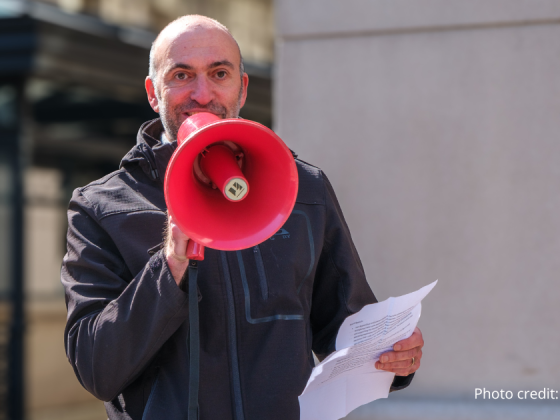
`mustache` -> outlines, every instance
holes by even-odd
[[[189,100],[189,101],[181,105],[180,110],[181,113],[185,113],[194,110],[205,110],[211,113],[222,115],[226,115],[227,111],[226,107],[215,102],[213,100],[204,105],[201,104],[194,100]]]

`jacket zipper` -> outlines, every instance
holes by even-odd
[[[263,301],[267,301],[269,295],[266,274],[262,257],[262,254],[258,245],[256,245],[253,249],[257,271],[259,276],[260,282],[260,287]]]
[[[150,169],[150,177],[151,177],[153,181],[155,181],[159,179],[159,174],[157,169],[157,165],[151,151],[144,150],[145,145],[140,145],[139,149],[142,154],[146,159],[148,163],[148,165]]]
[[[236,324],[235,309],[233,297],[233,289],[226,252],[220,251],[221,260],[224,276],[226,288],[227,307],[228,315],[227,319],[228,323],[228,338],[230,350],[232,374],[232,380],[234,407],[234,420],[244,420],[243,405],[242,400],[237,345]]]

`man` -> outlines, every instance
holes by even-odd
[[[176,135],[181,123],[194,112],[211,112],[223,118],[237,117],[246,100],[248,81],[237,44],[225,27],[213,20],[199,16],[185,16],[167,26],[153,44],[150,60],[150,74],[146,81],[147,99],[161,118],[145,123],[139,130],[138,143],[124,158],[118,171],[75,191],[69,206],[68,252],[63,261],[62,281],[66,290],[68,317],[64,340],[68,357],[82,386],[104,402],[110,419],[181,419],[187,417],[189,389],[188,298],[181,281],[189,262],[186,257],[187,236],[167,217],[163,193],[163,177],[170,157],[176,147]],[[297,202],[281,233],[251,249],[234,252],[208,250],[198,267],[200,322],[200,362],[199,419],[242,420],[299,420],[298,396],[303,390],[314,364],[311,350],[321,359],[333,351],[337,330],[346,317],[375,301],[330,183],[319,169],[296,159],[300,181]],[[420,363],[423,340],[418,329],[411,337],[396,344],[395,351],[386,353],[376,367],[397,373],[392,389],[407,387]]]

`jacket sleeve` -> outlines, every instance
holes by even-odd
[[[325,189],[325,197],[326,217],[323,247],[319,260],[314,284],[311,323],[313,338],[312,348],[317,357],[322,360],[335,350],[336,337],[340,326],[346,317],[360,311],[365,305],[378,302],[367,282],[364,270],[339,204],[333,189],[327,177],[323,174]],[[396,377],[390,390],[396,390],[404,388],[410,383],[414,374],[404,377]]]
[[[109,235],[96,220],[90,204],[80,191],[76,190],[70,203],[68,213],[67,253],[64,257],[61,274],[62,282],[65,289],[68,314],[65,336],[65,347],[68,358],[81,384],[96,397],[107,402],[113,399],[133,380],[140,374],[162,346],[188,317],[188,296],[176,285],[161,251],[153,255],[146,266],[133,278]]]

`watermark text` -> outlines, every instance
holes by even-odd
[[[559,391],[549,388],[544,388],[541,390],[522,390],[515,392],[508,390],[488,390],[485,388],[475,388],[475,399],[496,400],[500,399],[503,400],[512,400],[514,397],[519,400],[559,400]]]

